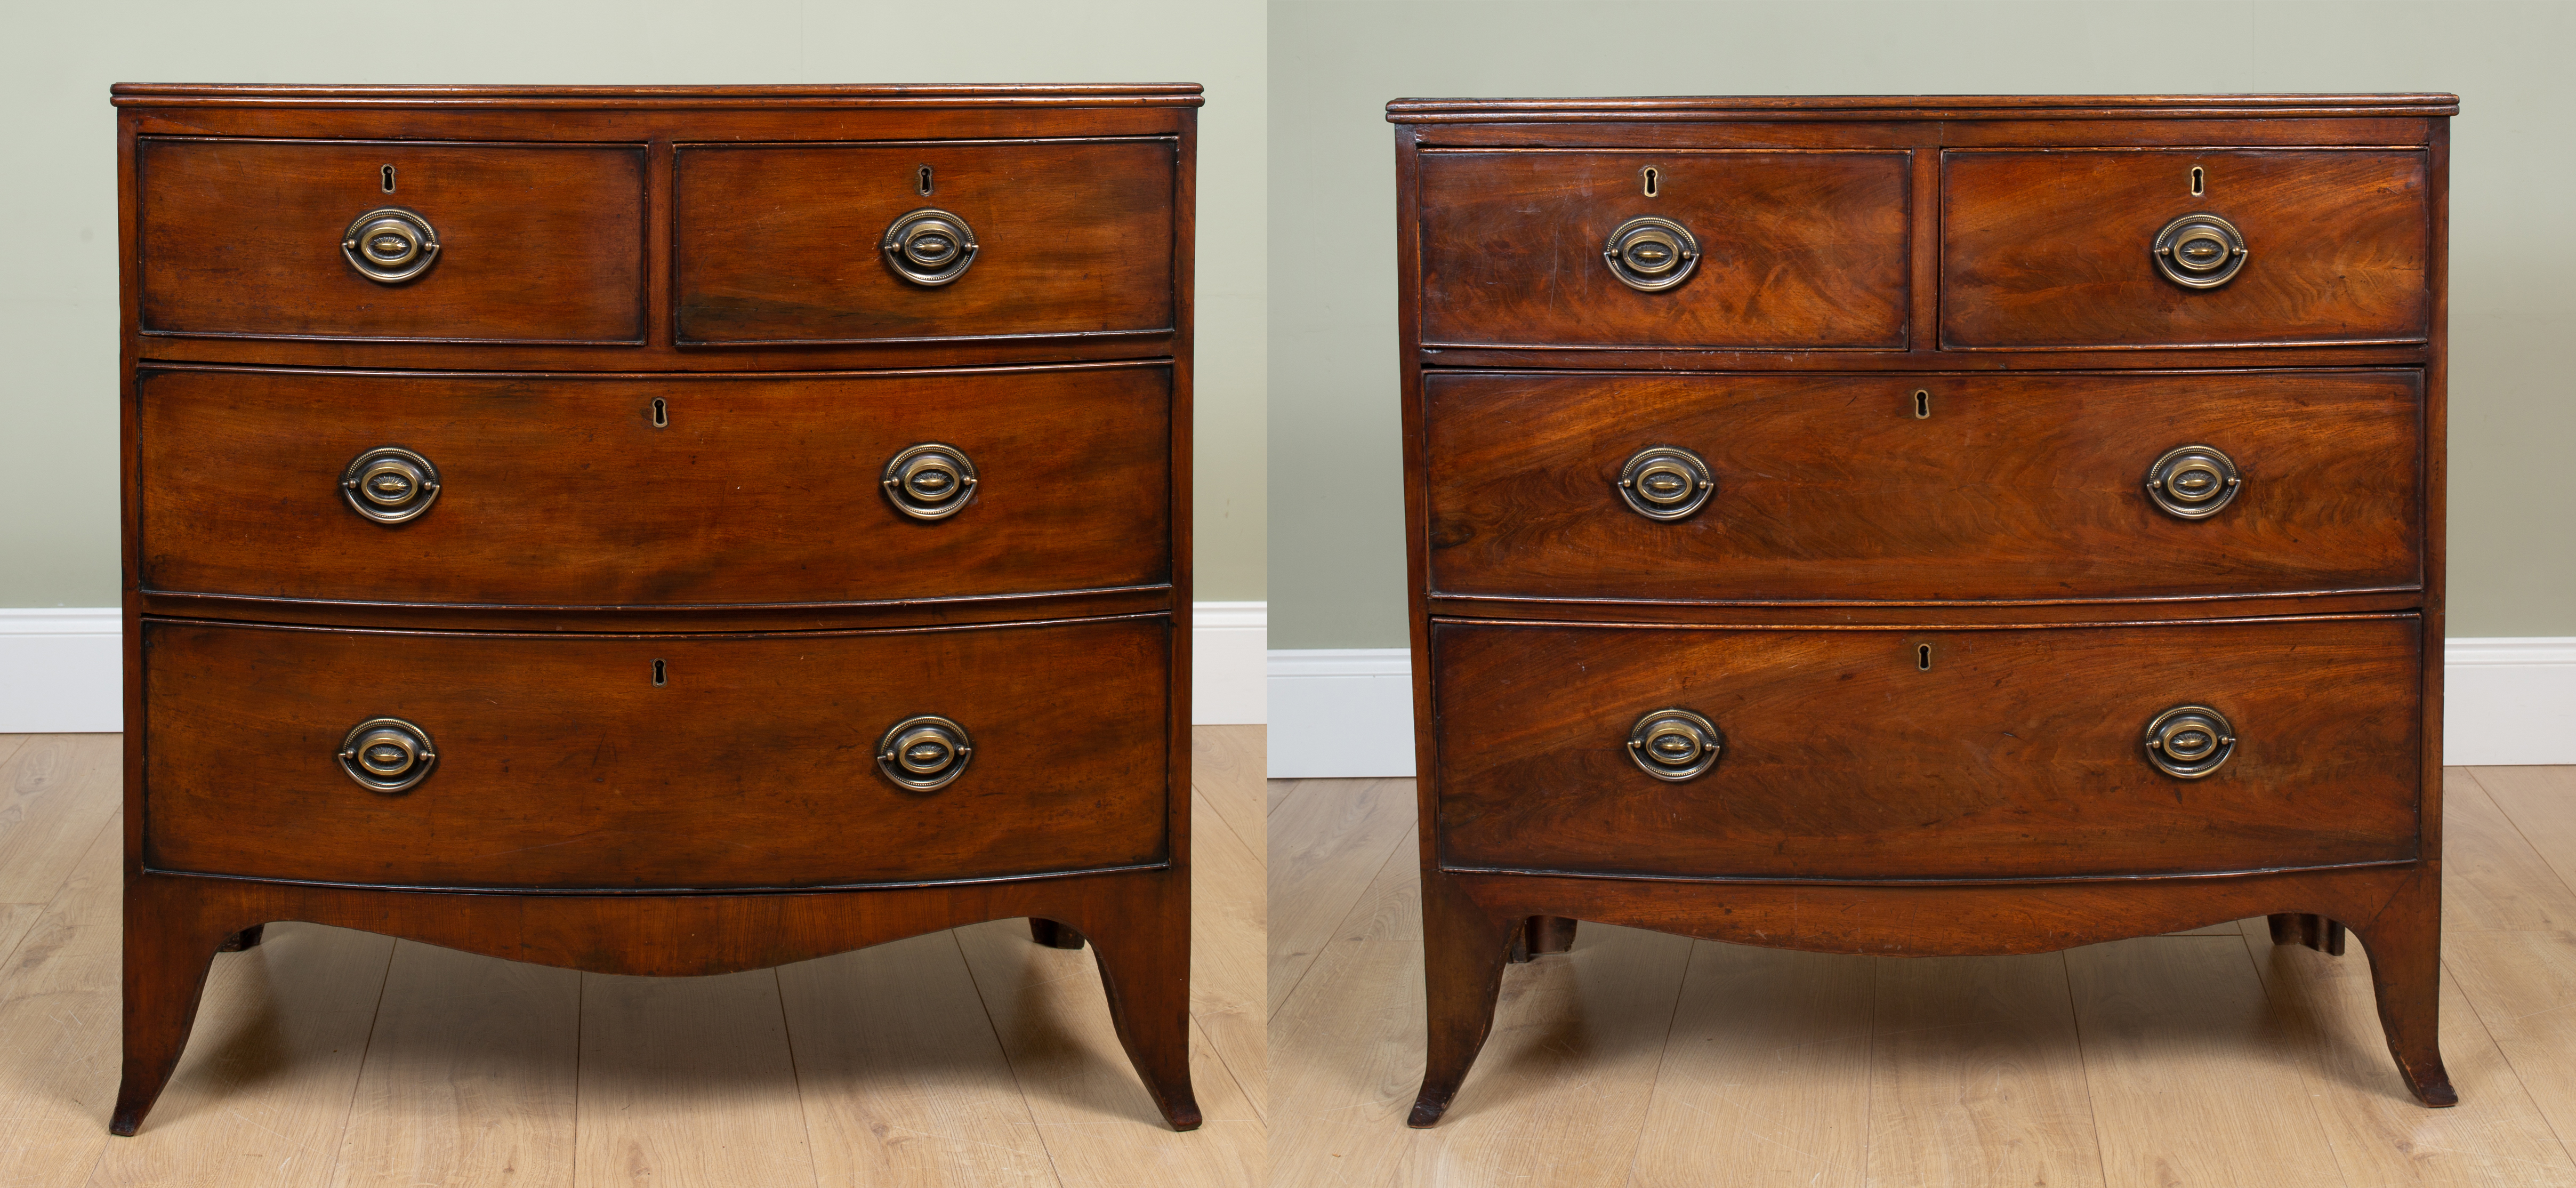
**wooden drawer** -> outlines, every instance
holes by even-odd
[[[816,635],[545,637],[239,627],[159,620],[146,621],[143,711],[153,733],[145,762],[143,863],[153,869],[363,884],[568,888],[807,886],[957,879],[1120,866],[1163,861],[1170,624],[1161,616],[1013,627]],[[957,780],[934,792],[904,790],[878,772],[879,737],[897,722],[928,713],[952,719],[966,729],[973,752]],[[436,761],[419,785],[392,796],[362,788],[334,758],[353,725],[397,717],[426,731]]]
[[[1950,151],[1943,156],[1941,328],[1945,347],[1972,348],[2418,342],[2428,337],[2431,302],[2429,154],[2421,149],[2117,149],[2034,151]],[[2160,273],[2153,251],[2160,232],[2181,216],[2204,212],[2221,216],[2240,234],[2246,252],[2240,270],[2216,288],[2187,288]],[[2192,170],[2201,169],[2202,194],[2193,194]]]
[[[2047,375],[1914,375],[1433,373],[1423,379],[1430,578],[1436,592],[1490,597],[1654,600],[2052,600],[2415,587],[2421,580],[2422,373],[2395,371]],[[1689,518],[1662,522],[1634,511],[1617,486],[1627,461],[1647,447],[1683,447],[1705,459],[1716,487]],[[2189,520],[2162,510],[2144,485],[2159,458],[2180,445],[2215,446],[2239,468],[2238,493],[2212,516]]]
[[[147,590],[288,598],[436,604],[615,605],[841,602],[960,597],[1169,583],[1171,369],[1154,366],[832,376],[607,378],[181,370],[144,372],[138,382],[140,569]],[[416,452],[438,470],[436,499],[415,519],[386,525],[359,514],[341,483],[353,460],[386,445]],[[964,510],[930,521],[900,512],[881,484],[890,458],[929,442],[957,448],[978,474]]]
[[[1446,866],[1662,876],[1839,880],[2103,876],[2304,867],[2409,860],[2417,857],[2420,757],[2420,620],[2413,616],[1999,630],[1688,629],[1436,624],[1433,635],[1440,855]],[[1687,783],[1653,778],[1627,756],[1631,727],[1642,715],[1671,707],[1703,714],[1725,738],[1716,766]],[[2143,743],[2149,723],[2164,710],[2202,704],[2226,716],[2238,741],[2224,765],[2200,779],[2178,779],[2150,766]]]
[[[144,333],[270,337],[640,344],[645,326],[644,211],[645,151],[642,145],[144,138],[136,142],[141,326]],[[394,284],[368,278],[342,246],[359,217],[390,207],[425,219],[438,246],[425,271]]]
[[[675,306],[679,341],[696,344],[883,342],[1012,336],[1090,336],[1170,333],[1174,327],[1177,142],[1169,137],[1113,140],[815,145],[681,145],[676,152]],[[927,208],[962,218],[977,247],[971,262],[954,280],[926,285],[899,276],[880,249],[881,239],[906,215]]]
[[[1909,154],[1901,151],[1801,152],[1528,149],[1487,151],[1424,150],[1419,157],[1420,337],[1427,346],[1696,347],[1755,349],[1903,348],[1906,338]],[[1691,274],[1672,288],[1642,292],[1616,277],[1603,254],[1614,233],[1640,215],[1674,221],[1688,231],[1700,251]],[[1644,196],[1642,172],[1655,169],[1657,196]]]

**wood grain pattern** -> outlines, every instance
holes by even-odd
[[[1872,1167],[1875,963],[1853,956],[1810,954],[1702,942],[1695,944],[1632,1165],[1636,1188],[1710,1188],[1794,1183],[1822,1188],[1864,1188]]]
[[[1170,625],[1160,617],[929,633],[720,637],[523,637],[263,629],[157,621],[147,625],[147,710],[155,724],[144,798],[152,813],[140,859],[148,868],[365,884],[533,887],[782,887],[985,877],[1164,862],[1167,745],[1158,715],[1104,713],[1103,706],[1160,706]],[[902,790],[876,772],[874,746],[884,730],[919,713],[938,713],[964,724],[975,748],[965,775],[934,794]],[[382,715],[414,720],[434,741],[439,766],[410,792],[387,797],[356,785],[333,757],[352,725]],[[1055,691],[1051,701],[1029,700],[1030,681]],[[666,661],[667,685],[653,684],[653,661]]]
[[[2339,151],[2195,149],[2079,152],[1950,152],[1944,154],[1942,337],[1944,348],[2400,341],[2427,339],[2434,282],[2429,273],[2428,153],[2413,150]],[[2225,217],[2244,235],[2248,252],[2243,270],[2221,288],[2194,291],[2162,278],[2151,260],[2152,240],[2170,220],[2202,210]],[[2205,194],[2191,194],[2187,174],[2195,164],[2205,168]]]
[[[7,962],[0,966],[0,1107],[0,1184],[77,1185],[95,1167],[110,1138],[97,1123],[103,1107],[111,1101],[116,1074],[120,928],[119,913],[121,831],[110,827],[96,834],[48,894],[45,907],[10,911]]]
[[[1174,236],[1176,143],[1168,138],[1127,141],[801,146],[678,145],[674,166],[676,339],[682,343],[838,342],[1169,331],[1175,324]],[[980,247],[961,277],[936,288],[905,281],[878,256],[876,243],[899,216],[926,207],[963,218]],[[933,192],[919,193],[918,169],[933,169]]]
[[[113,792],[115,739],[97,734],[26,735],[12,741],[23,745],[0,746],[0,903],[39,904],[46,902],[117,810]]]
[[[1336,781],[1331,790],[1284,801],[1271,817],[1279,841],[1268,871],[1269,925],[1269,1012],[1275,1016],[1317,959],[1375,871],[1385,862],[1416,808],[1412,780],[1372,780],[1353,786]],[[1274,789],[1289,781],[1273,781]]]
[[[1421,161],[1420,234],[1420,341],[1441,344],[1527,344],[1785,349],[1904,346],[1907,297],[1908,159],[1905,153],[1756,153],[1503,151],[1425,153]],[[1601,253],[1618,225],[1642,214],[1672,219],[1690,229],[1704,253],[1694,274],[1674,289],[1653,293],[1631,290],[1612,275]],[[1658,198],[1643,197],[1640,170],[1650,164],[1662,171]]]
[[[644,340],[644,150],[641,145],[247,141],[146,138],[139,147],[142,329],[145,333],[626,343]],[[408,282],[388,286],[362,276],[342,255],[342,235],[359,215],[385,206],[414,210],[434,228],[442,250],[427,272]],[[381,167],[396,169],[395,191],[382,190]]]
[[[2068,1002],[2065,956],[2050,954],[1996,959],[1950,958],[1878,963],[1868,1089],[1871,1179],[1888,1184],[2069,1184],[2100,1180],[2103,1173],[2087,1072],[2076,1039],[2077,1019]]]
[[[1172,580],[1169,367],[711,379],[292,373],[268,371],[147,371],[138,383],[143,581],[147,589],[276,598],[418,603],[600,605],[791,603],[942,599],[1163,584]],[[441,490],[425,514],[400,525],[377,524],[350,509],[338,485],[351,460],[386,444],[418,451],[440,470]],[[970,505],[942,521],[910,519],[878,490],[881,468],[905,448],[932,441],[960,449],[979,473]]]
[[[677,982],[582,974],[581,1082],[575,1182],[585,1184],[743,1184],[812,1186],[818,1183],[803,1121],[795,1106],[798,1091],[776,976],[767,970]]]
[[[2415,854],[2414,619],[2400,618],[1959,632],[1638,629],[1440,624],[1436,629],[1441,859],[1451,866],[1796,879],[1976,878],[2165,873],[2409,860]],[[1691,783],[1666,783],[1639,772],[1624,753],[1630,725],[1642,714],[1673,705],[1708,715],[1727,740],[1716,768]],[[2200,781],[2176,781],[2148,765],[2140,741],[2147,721],[2167,707],[2208,703],[2230,717],[2241,739],[2227,766]],[[2326,794],[2337,807],[2328,815],[2301,809]],[[1918,645],[1934,649],[1931,671],[1918,670]],[[2119,672],[2109,685],[2085,674]]]
[[[2027,376],[1433,374],[1424,380],[1433,589],[1444,595],[1679,601],[2096,599],[2416,587],[2421,579],[2421,373],[2390,371]],[[1687,520],[1659,523],[1631,510],[1615,486],[1630,456],[1652,445],[1688,448],[1707,460],[1717,485],[1706,506]],[[2150,466],[2169,449],[2192,443],[2224,450],[2245,476],[2235,500],[2211,518],[2187,521],[2160,510],[2143,487]]]

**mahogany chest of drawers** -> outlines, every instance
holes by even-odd
[[[991,918],[1028,917],[1039,942],[1095,949],[1121,1041],[1171,1124],[1198,1125],[1187,1069],[1190,382],[1196,86],[660,88],[132,86],[117,86],[122,233],[126,756],[124,1078],[111,1129],[131,1135],[176,1066],[213,954],[256,942],[264,921],[305,920],[585,970],[681,976],[771,966]]]
[[[2027,953],[2269,914],[2275,940],[2342,952],[2347,925],[2364,939],[2391,1053],[2425,1105],[2456,1101],[2438,1054],[2446,169],[2451,95],[2058,98],[1854,98],[1396,101],[1404,437],[1430,1049],[1413,1125],[1441,1117],[1489,1030],[1506,961],[1569,946],[1577,919],[1804,950],[1898,955]]]

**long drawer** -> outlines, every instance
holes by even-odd
[[[1169,581],[1171,369],[1167,366],[867,375],[658,379],[182,370],[145,372],[138,381],[140,575],[147,590],[309,599],[449,604],[634,605],[839,602],[974,596],[1162,584]]]
[[[2055,600],[2413,588],[2421,582],[2422,374],[2413,370],[2042,375],[1807,375],[1432,373],[1423,380],[1430,575],[1435,592],[1472,596],[1697,602],[1737,600]],[[1639,484],[1707,484],[1648,498]]]
[[[1170,620],[1156,616],[1037,625],[877,633],[671,637],[515,636],[264,628],[147,619],[143,639],[144,812],[143,864],[152,869],[338,883],[521,888],[697,888],[841,885],[1023,875],[1164,861]],[[928,716],[947,720],[951,737],[890,729]]]
[[[2418,857],[2421,620],[2405,615],[1993,630],[1700,629],[1436,623],[1432,635],[1440,861],[1451,866],[1690,878],[1739,877],[1842,881],[2146,875],[2403,861]],[[1717,749],[1703,772],[1673,781],[1707,754],[1649,717],[1672,709],[1698,714]],[[2158,765],[2165,754],[2209,769],[2185,778]]]

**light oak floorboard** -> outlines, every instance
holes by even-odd
[[[1204,794],[1222,822],[1259,862],[1267,863],[1266,812],[1263,800],[1266,760],[1266,727],[1258,725],[1194,726],[1191,731],[1193,788]]]
[[[1052,1186],[1058,1182],[952,933],[943,931],[777,970],[817,1179],[823,1185],[951,1186]]]
[[[17,922],[22,929],[0,974],[0,1185],[54,1186],[83,1183],[111,1139],[105,1130],[120,1078],[122,837],[114,815],[72,869],[53,901],[37,911],[37,916]]]
[[[2446,938],[2447,963],[2468,1002],[2562,1144],[2576,1145],[2576,1070],[2576,933],[2562,932],[2464,933]]]
[[[1945,957],[1878,961],[1869,1086],[1869,1180],[1873,1185],[2066,1184],[2099,1182],[2103,1176],[2064,954],[2006,957]],[[2241,942],[2232,939],[2178,942],[2236,945],[2242,965]]]
[[[219,1184],[325,1186],[331,1182],[369,1034],[385,984],[394,941],[386,937],[304,923],[268,924],[261,946],[216,957],[188,1043],[175,1074],[135,1138],[112,1141],[90,1180],[94,1188],[199,1188]]]
[[[1198,831],[1193,837],[1192,880],[1191,1017],[1205,1033],[1256,1115],[1267,1114],[1267,1082],[1268,1012],[1265,998],[1266,878],[1261,865],[1233,833],[1220,827]],[[1203,794],[1196,796],[1202,818],[1214,813]]]
[[[1817,1188],[1857,1188],[1866,1182],[1871,1116],[1871,1050],[1877,959],[1696,942],[1628,1182],[1644,1188],[1719,1188],[1792,1184]]]
[[[1270,818],[1271,835],[1277,839],[1269,864],[1268,996],[1271,1015],[1280,1010],[1371,879],[1401,845],[1405,864],[1418,863],[1408,841],[1417,814],[1413,780],[1312,780]]]
[[[1069,1187],[1251,1184],[1257,1182],[1265,1140],[1264,1125],[1201,1030],[1193,1023],[1190,1045],[1191,1074],[1204,1121],[1196,1132],[1174,1133],[1156,1110],[1115,1035],[1092,949],[1062,950],[1032,944],[1024,922],[1005,919],[955,930],[981,997],[1061,1183]]]
[[[2176,1185],[2241,1185],[2245,1188],[2342,1185],[2347,1182],[2318,1138],[2321,1128],[2294,1051],[2272,1024],[2268,998],[2241,939],[2222,937],[2157,937],[2086,946],[2065,953],[2105,1181],[2112,1188]]]
[[[2476,783],[2555,872],[2562,886],[2576,888],[2576,765],[2467,768]],[[2576,918],[2554,925],[2561,928],[2576,928]]]
[[[2445,771],[2443,916],[2446,934],[2473,931],[2544,931],[2576,929],[2576,897],[2525,832],[2498,807],[2481,782],[2464,769],[2452,768]],[[2543,829],[2537,833],[2544,842],[2551,836]]]
[[[1282,805],[1294,795],[1295,791],[1301,787],[1304,781],[1289,779],[1266,780],[1267,802],[1266,814],[1275,814]]]
[[[762,970],[708,977],[656,978],[583,974],[576,1183],[588,1188],[607,1185],[757,1185],[768,1188],[815,1184],[815,1162],[809,1150],[775,971]]]
[[[2298,1057],[2332,1154],[2348,1183],[2359,1185],[2576,1185],[2576,1167],[2451,977],[2445,975],[2441,1000],[2441,1052],[2461,1102],[2455,1107],[2431,1111],[2414,1102],[2387,1055],[2365,954],[2357,940],[2338,958],[2295,945],[2274,946],[2264,920],[2242,921],[2245,938],[2271,1000],[2272,1025]]]
[[[566,1188],[573,1183],[581,1001],[581,976],[573,971],[470,954],[409,941],[397,941],[340,1147],[335,1188],[456,1188],[497,1184],[529,1188]]]
[[[122,752],[119,734],[58,734],[8,737],[24,741],[0,762],[0,903],[46,903],[59,890],[74,865],[108,818],[118,811]]]

